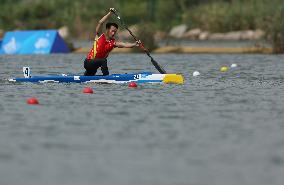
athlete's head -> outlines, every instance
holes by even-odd
[[[113,38],[115,35],[118,29],[118,25],[115,23],[110,23],[110,22],[106,24],[106,32],[108,36],[108,37]]]

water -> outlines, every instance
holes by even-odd
[[[0,56],[0,90],[1,94],[0,105],[0,185],[26,184],[31,185],[89,185],[93,184],[106,185],[114,184],[119,185],[272,185],[282,185],[284,180],[284,68],[283,55],[177,55],[173,54],[152,56],[169,71],[183,73],[186,81],[184,85],[140,85],[138,89],[129,89],[127,85],[89,84],[94,90],[94,94],[82,94],[85,84],[11,84],[4,80],[13,76],[22,76],[22,66],[30,66],[33,74],[83,73],[82,65],[83,55],[67,55],[31,56]],[[154,70],[146,56],[142,54],[118,54],[110,56],[109,65],[112,73],[121,73],[145,70]],[[237,63],[239,67],[226,73],[219,72],[220,66]],[[26,104],[26,99],[33,96],[38,97],[40,106],[30,106]],[[197,69],[202,75],[193,79],[192,74]]]

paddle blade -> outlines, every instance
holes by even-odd
[[[161,74],[166,74],[166,71],[157,63],[159,62],[156,62],[150,54],[148,50],[144,47],[143,42],[142,44],[141,42],[140,47],[151,59],[151,62],[155,67]]]
[[[154,60],[151,56],[151,62],[155,67],[161,74],[166,74],[167,72]]]

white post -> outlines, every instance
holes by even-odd
[[[23,67],[23,71],[25,79],[26,78],[30,78],[31,76],[31,74],[30,67]]]

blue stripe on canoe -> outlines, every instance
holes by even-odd
[[[106,76],[99,76],[101,75],[93,76],[75,76],[77,75],[71,76],[33,76],[30,78],[13,78],[18,82],[36,82],[49,81],[64,82],[68,83],[75,82],[75,83],[88,82],[94,80],[103,80],[110,81],[123,82],[136,81],[139,83],[143,83],[150,82],[148,83],[157,82],[163,82],[160,80],[137,80],[137,75],[142,75],[140,76],[146,77],[152,74],[154,74],[150,72],[140,72],[142,73],[122,74],[114,74]],[[79,78],[79,80],[74,80],[77,78]]]

